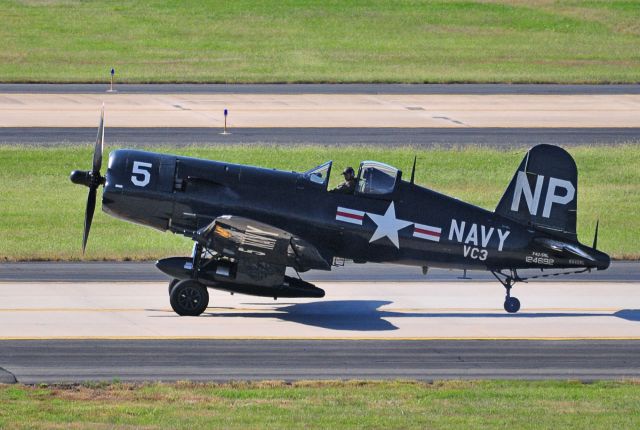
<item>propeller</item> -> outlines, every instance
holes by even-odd
[[[595,249],[597,248],[598,234],[599,220],[598,218],[596,225],[594,239],[592,248]]]
[[[100,172],[102,161],[104,134],[104,103],[101,110],[99,127],[94,150],[92,165],[92,170],[89,171],[75,170],[70,174],[70,180],[75,184],[87,186],[89,190],[85,212],[82,248],[83,254],[85,253],[86,245],[95,209],[97,190],[99,186],[105,184],[105,178],[101,176]]]

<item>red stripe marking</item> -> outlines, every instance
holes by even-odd
[[[337,211],[337,215],[341,216],[358,220],[363,220],[364,218],[364,216],[347,213],[345,212]]]
[[[415,232],[419,233],[436,237],[440,237],[441,235],[441,233],[436,232],[419,228],[416,227],[414,231]]]

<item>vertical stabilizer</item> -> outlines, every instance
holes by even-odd
[[[568,152],[557,146],[542,144],[530,149],[522,161],[497,207],[496,213],[521,223],[529,225],[577,240],[576,231],[577,196],[577,170],[575,162]]]

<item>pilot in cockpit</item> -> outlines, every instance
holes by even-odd
[[[343,183],[339,184],[336,188],[332,189],[331,192],[347,194],[353,194],[355,191],[357,180],[355,176],[354,168],[350,167],[345,168],[342,173],[345,179]]]

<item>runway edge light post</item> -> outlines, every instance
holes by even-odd
[[[227,122],[228,110],[226,107],[223,112],[224,118],[224,125],[223,132],[219,134],[223,135],[227,135],[231,134],[231,133],[227,131]]]
[[[114,81],[115,69],[112,67],[110,71],[110,86],[107,92],[110,93],[116,92],[113,87]]]

